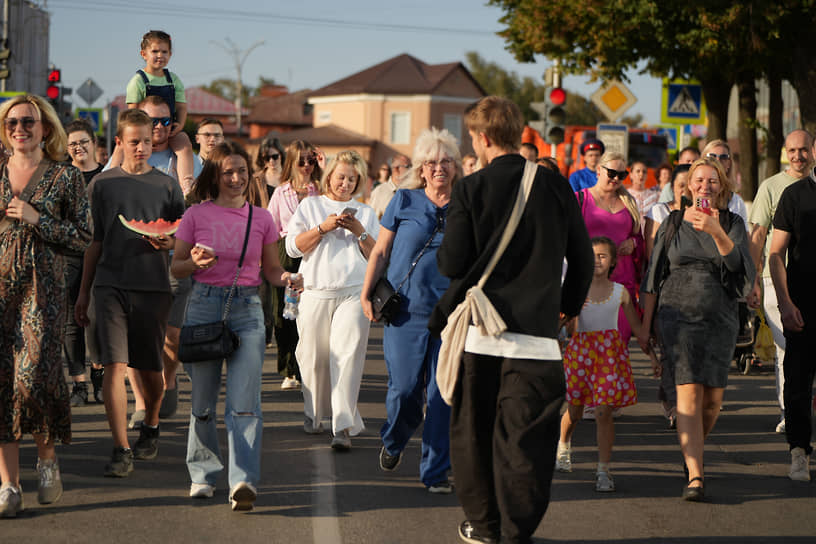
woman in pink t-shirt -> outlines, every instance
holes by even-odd
[[[188,209],[176,234],[176,242],[171,271],[178,279],[193,275],[194,283],[185,318],[185,326],[214,322],[222,315],[227,301],[231,300],[227,324],[240,338],[240,345],[227,361],[225,417],[229,447],[228,477],[230,488],[230,503],[233,510],[251,510],[257,494],[256,488],[260,475],[260,460],[263,425],[260,394],[265,339],[264,322],[258,290],[261,280],[261,270],[270,284],[285,286],[291,277],[280,265],[277,248],[280,226],[273,217],[262,208],[254,207],[244,261],[239,273],[238,265],[243,248],[250,208],[247,197],[251,175],[251,164],[245,149],[232,142],[224,142],[215,147],[194,188],[195,197],[203,202]],[[215,418],[223,359],[183,365],[192,382],[192,401],[187,454],[187,464],[192,482],[190,496],[196,498],[212,498],[219,472],[224,468],[220,458]],[[237,284],[231,299],[230,294],[237,273]]]
[[[281,265],[289,272],[298,272],[301,259],[288,256],[285,247],[285,239],[288,232],[288,223],[301,201],[308,196],[318,196],[318,185],[322,175],[322,170],[318,162],[318,152],[312,144],[301,140],[295,140],[286,147],[285,160],[281,177],[282,182],[275,190],[269,202],[268,209],[280,227],[280,239],[278,243],[278,254]],[[274,332],[278,356],[278,371],[284,378],[281,385],[282,390],[295,390],[300,388],[300,372],[295,353],[299,338],[295,321],[284,319],[282,315],[284,304],[284,293],[282,288],[275,288],[273,294],[272,307],[274,311]]]

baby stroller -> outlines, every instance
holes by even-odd
[[[746,301],[740,300],[738,305],[740,329],[737,338],[734,357],[738,371],[746,375],[750,374],[754,370],[773,369],[773,361],[768,365],[764,364],[762,360],[758,357],[755,351],[756,336],[761,323],[765,323],[755,310],[748,307]]]

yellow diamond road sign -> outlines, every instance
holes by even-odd
[[[612,80],[606,82],[597,90],[592,94],[591,99],[594,104],[605,114],[609,121],[616,121],[638,101],[630,90],[621,82],[617,80]]]

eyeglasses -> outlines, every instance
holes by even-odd
[[[617,178],[621,181],[625,180],[628,176],[628,171],[624,170],[623,171],[619,171],[603,166],[607,173],[609,179],[613,179]]]
[[[448,158],[444,158],[439,161],[431,160],[427,160],[423,162],[423,165],[432,169],[435,169],[437,165],[441,166],[446,169],[450,168],[454,161]]]
[[[223,133],[214,133],[204,132],[200,132],[196,134],[206,139],[213,138],[223,138]]]
[[[730,160],[730,157],[731,158],[729,153],[720,154],[710,153],[709,153],[705,155],[707,158],[721,160],[719,161]]]
[[[272,154],[268,154],[266,155],[266,159],[267,161],[272,160],[276,161],[280,158],[280,154],[278,153],[274,153]]]
[[[67,145],[68,148],[72,148],[87,147],[90,142],[90,139],[84,139],[77,141],[73,142],[69,142]]]
[[[398,164],[392,165],[392,168],[395,169],[409,169],[413,166],[410,163],[405,165],[401,164]]]
[[[160,125],[166,127],[170,126],[172,122],[172,118],[170,117],[151,117],[154,128]]]
[[[30,131],[38,120],[33,117],[27,116],[28,117],[16,118],[6,118],[4,121],[5,127],[10,131],[14,131],[17,127],[18,123],[22,125],[23,130],[27,130]]]
[[[299,167],[303,167],[307,165],[315,166],[318,164],[316,159],[312,157],[308,158],[300,158],[297,164],[298,164]]]

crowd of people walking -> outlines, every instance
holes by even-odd
[[[520,154],[523,120],[516,104],[489,96],[466,108],[465,123],[474,153],[462,158],[462,143],[446,130],[426,129],[416,139],[412,155],[397,154],[378,170],[379,183],[367,199],[370,164],[355,150],[327,155],[307,141],[263,140],[254,160],[240,143],[225,140],[220,122],[205,119],[199,127],[200,157],[187,157],[190,144],[175,128],[186,113],[178,76],[161,81],[170,55],[170,36],[151,30],[141,44],[146,67],[127,89],[130,108],[119,115],[114,159],[104,168],[95,160],[93,131],[78,121],[63,129],[49,103],[31,94],[13,98],[0,105],[3,144],[11,153],[1,161],[0,300],[0,403],[0,517],[14,517],[24,508],[19,475],[19,442],[30,433],[37,444],[38,502],[55,503],[63,492],[55,443],[71,443],[71,407],[87,403],[86,360],[92,365],[93,398],[104,403],[114,445],[104,476],[128,477],[136,462],[158,455],[161,414],[175,412],[176,366],[180,357],[192,385],[186,460],[192,498],[211,499],[226,463],[231,509],[251,510],[259,493],[262,437],[261,380],[265,346],[276,343],[282,389],[302,392],[304,433],[331,432],[331,449],[345,452],[365,427],[358,404],[370,327],[380,314],[375,294],[386,284],[396,302],[384,325],[383,343],[388,380],[378,466],[389,473],[400,465],[410,439],[422,425],[419,479],[429,493],[456,493],[467,516],[458,533],[464,542],[528,542],[546,511],[554,471],[570,472],[572,435],[586,408],[596,420],[598,456],[595,490],[612,493],[613,413],[639,400],[628,357],[631,336],[650,358],[670,425],[676,426],[687,480],[680,494],[688,501],[705,500],[704,442],[717,423],[740,326],[740,301],[756,306],[774,296],[780,311],[768,317],[777,332],[781,424],[791,447],[791,479],[809,480],[813,362],[810,353],[813,290],[806,285],[813,254],[812,220],[816,205],[812,137],[800,129],[787,137],[788,171],[767,181],[750,218],[735,188],[733,162],[727,142],[711,141],[701,153],[686,149],[662,188],[645,188],[645,168],[591,139],[581,147],[588,167],[568,182],[551,163],[539,168]],[[191,358],[183,348],[214,330],[230,345],[209,357]],[[126,375],[141,402],[136,443],[128,443]],[[215,407],[226,371],[226,461],[219,448]],[[460,305],[469,305],[475,317],[460,332],[447,333]],[[484,303],[499,315],[496,334],[485,334]],[[177,158],[150,162],[155,147]],[[443,397],[443,376],[453,376],[452,395]],[[74,385],[69,393],[63,362]]]

